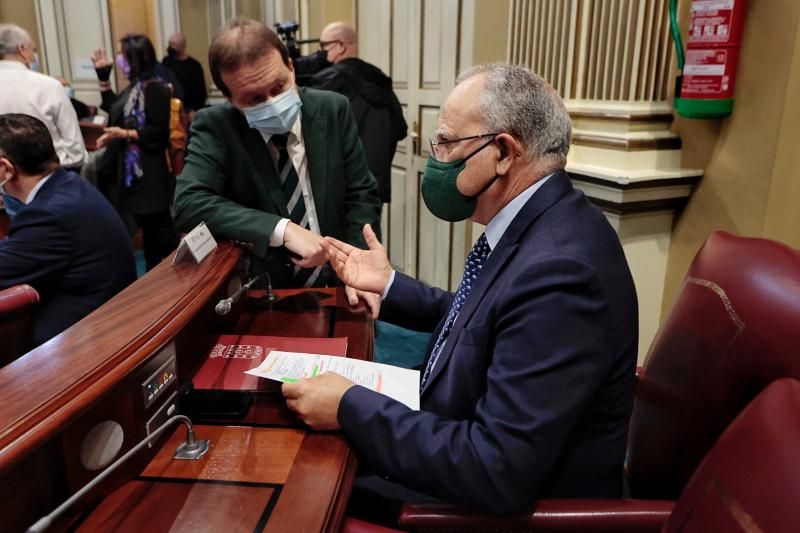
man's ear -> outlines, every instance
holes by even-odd
[[[0,183],[4,183],[13,179],[15,172],[15,168],[12,162],[8,158],[4,157],[0,157]]]
[[[498,175],[505,175],[516,160],[520,156],[521,152],[519,144],[512,136],[506,133],[501,133],[495,138],[495,142],[498,147],[499,152],[496,171]]]

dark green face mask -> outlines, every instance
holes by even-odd
[[[438,161],[433,156],[429,156],[421,185],[421,192],[424,202],[430,211],[437,217],[446,221],[455,222],[467,219],[474,213],[477,203],[477,197],[489,187],[498,176],[494,176],[475,196],[466,196],[458,191],[456,183],[459,174],[464,170],[467,160],[492,143],[491,141],[484,144],[465,158],[447,162]]]
[[[436,160],[433,156],[429,156],[423,178],[421,188],[422,197],[429,210],[437,217],[444,220],[454,222],[464,220],[470,217],[474,212],[477,202],[477,196],[465,196],[459,192],[456,185],[457,177],[466,165],[466,159],[461,159],[449,162],[443,162]]]

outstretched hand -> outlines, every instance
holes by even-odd
[[[382,295],[391,278],[392,268],[384,247],[379,241],[370,225],[366,224],[362,230],[369,249],[363,250],[331,237],[324,237],[324,244],[331,266],[341,280],[346,285],[356,289]]]
[[[105,49],[96,49],[93,54],[91,58],[93,64],[96,69],[112,66],[113,62],[109,58]]]

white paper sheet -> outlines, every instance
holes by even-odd
[[[282,382],[292,382],[297,380],[316,376],[325,372],[333,372],[341,375],[360,385],[390,397],[406,405],[414,410],[419,410],[419,371],[401,368],[395,366],[349,358],[325,355],[278,351],[271,351],[260,365],[245,372],[252,375]]]

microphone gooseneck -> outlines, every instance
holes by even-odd
[[[119,467],[146,445],[159,436],[169,427],[176,422],[181,422],[187,425],[187,441],[180,444],[173,458],[180,459],[200,459],[209,449],[209,440],[197,441],[194,432],[191,420],[183,415],[177,415],[170,418],[159,427],[110,465],[97,476],[76,492],[55,509],[28,528],[27,533],[41,533],[51,526],[54,520],[78,500],[98,485]]]
[[[266,301],[270,303],[277,302],[280,298],[279,296],[274,294],[272,288],[271,279],[269,274],[265,269],[264,274],[266,275],[267,283],[267,290],[266,295],[262,298]]]
[[[245,284],[240,287],[236,292],[229,297],[221,300],[216,304],[214,309],[217,315],[227,315],[231,310],[233,305],[255,282],[261,278],[260,274],[251,279]]]

